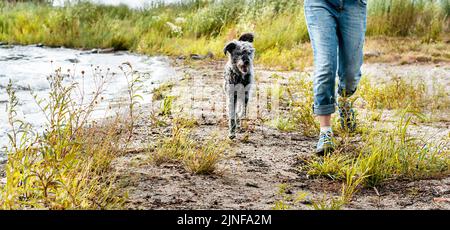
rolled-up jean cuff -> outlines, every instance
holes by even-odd
[[[333,114],[336,110],[336,108],[335,104],[332,104],[328,105],[313,105],[313,110],[314,114],[319,115],[329,115]]]

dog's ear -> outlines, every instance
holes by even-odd
[[[245,33],[244,35],[243,33],[239,39],[239,41],[243,41],[253,43],[254,41],[254,34],[252,33]]]
[[[231,54],[232,53],[235,48],[236,50],[237,45],[236,42],[232,41],[233,42],[230,42],[225,46],[224,51],[225,56],[226,55],[228,51]]]

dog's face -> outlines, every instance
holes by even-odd
[[[241,36],[238,41],[233,41],[227,44],[224,49],[224,53],[229,54],[230,62],[236,70],[237,69],[243,76],[250,72],[254,57],[255,50],[253,46],[254,36],[253,34],[248,33]]]

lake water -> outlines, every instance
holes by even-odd
[[[135,70],[139,72],[143,78],[143,88],[144,102],[151,102],[151,91],[160,83],[176,77],[175,71],[170,65],[167,57],[151,57],[125,52],[102,54],[63,48],[48,48],[32,46],[0,46],[0,147],[4,147],[8,142],[7,133],[10,128],[7,121],[6,107],[8,100],[6,89],[10,78],[19,100],[18,115],[38,129],[42,128],[45,121],[44,116],[37,105],[31,93],[35,92],[39,98],[48,98],[49,86],[47,78],[57,68],[61,68],[63,73],[70,73],[75,81],[83,85],[86,94],[92,92],[94,84],[93,75],[98,74],[104,75],[109,67],[110,71],[109,80],[102,95],[104,99],[98,106],[92,118],[101,118],[106,116],[126,100],[127,93],[127,81],[119,67],[123,62],[129,62]],[[85,77],[82,77],[81,71],[85,71]],[[97,67],[104,72],[95,71]],[[112,76],[112,72],[117,74]]]

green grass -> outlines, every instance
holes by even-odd
[[[153,164],[158,165],[166,163],[182,163],[186,169],[194,174],[212,174],[216,172],[218,162],[222,159],[227,148],[227,143],[224,141],[217,140],[217,138],[212,137],[204,141],[199,141],[190,137],[191,128],[196,126],[196,121],[191,119],[181,118],[176,118],[173,122],[172,132],[169,137],[161,139],[155,148],[151,147],[149,150],[150,160]]]
[[[450,94],[445,90],[445,86],[437,82],[436,79],[432,79],[432,84],[428,88],[426,83],[422,81],[412,80],[408,81],[402,78],[394,76],[390,80],[382,82],[371,81],[366,76],[361,79],[360,89],[357,94],[362,100],[363,106],[371,112],[372,120],[377,121],[381,120],[382,111],[387,110],[400,110],[408,109],[420,112],[424,114],[424,116],[417,120],[423,122],[426,121],[442,120],[449,119],[444,116],[450,111]]]
[[[414,109],[421,109],[427,106],[428,100],[426,92],[426,86],[424,82],[414,83],[411,81],[409,82],[402,78],[398,77],[394,77],[385,83],[371,83],[366,76],[362,79],[360,92],[361,97],[367,104],[367,108],[372,110],[379,109],[400,109],[405,108],[408,106]]]
[[[269,121],[269,125],[282,131],[301,131],[306,136],[316,136],[319,130],[319,126],[312,111],[313,97],[312,82],[307,74],[301,74],[289,78],[285,85],[274,84],[274,86],[268,90],[268,94],[271,99],[272,104],[276,100],[283,112],[286,111],[285,113],[276,117]],[[281,76],[275,75],[271,78],[277,79],[282,78]],[[270,103],[267,108],[270,110],[272,105]]]
[[[302,68],[311,64],[312,54],[308,43],[309,39],[303,12],[303,1],[277,0],[249,0],[197,1],[193,0],[167,6],[157,4],[145,10],[135,10],[122,6],[114,6],[94,5],[83,1],[77,4],[61,8],[53,8],[45,4],[24,3],[12,4],[0,3],[0,41],[12,43],[27,44],[43,43],[50,46],[61,46],[79,48],[108,48],[113,47],[118,50],[124,49],[147,54],[188,55],[194,53],[205,54],[210,51],[217,57],[223,58],[222,48],[226,41],[236,38],[240,33],[251,31],[256,33],[255,47],[258,51],[257,63],[285,69]],[[443,40],[449,29],[448,16],[449,0],[432,1],[418,0],[369,0],[368,27],[367,31],[369,36],[388,36],[415,37],[424,42]]]
[[[175,96],[166,96],[162,102],[161,105],[161,112],[160,114],[166,117],[172,115],[173,111],[173,105],[175,98]]]
[[[338,148],[335,154],[321,158],[315,158],[308,162],[305,168],[311,176],[325,176],[334,180],[340,180],[344,182],[345,189],[342,193],[349,197],[355,192],[359,185],[369,187],[377,187],[388,181],[399,179],[407,179],[412,180],[432,178],[438,176],[450,174],[450,153],[444,144],[449,142],[444,138],[442,142],[425,140],[410,135],[408,131],[412,120],[416,113],[411,113],[406,110],[398,122],[396,127],[388,130],[370,129],[362,133],[360,146],[356,149],[354,153],[343,151]]]
[[[292,207],[298,205],[301,203],[307,203],[306,205],[309,209],[318,210],[339,210],[343,208],[345,204],[345,200],[343,196],[339,197],[332,197],[330,198],[325,195],[325,196],[318,198],[313,197],[308,192],[300,191],[294,194],[291,190],[293,190],[289,184],[280,184],[278,187],[278,191],[276,195],[278,198],[274,203],[272,210],[290,210],[294,208]]]
[[[281,131],[287,132],[297,130],[297,127],[295,123],[288,118],[287,117],[279,116],[273,119],[268,122],[268,125]]]
[[[152,91],[153,97],[152,95],[152,100],[155,101],[163,100],[166,96],[167,93],[173,88],[174,84],[173,82],[168,82],[164,83],[159,86]]]
[[[368,1],[370,6],[368,10],[369,19],[367,32],[368,36],[375,35],[404,36],[420,35],[424,41],[430,41],[437,40],[443,31],[443,29],[448,29],[449,5],[449,0],[436,0],[432,1],[428,0],[417,0],[413,1],[409,0],[377,0],[375,1]]]

